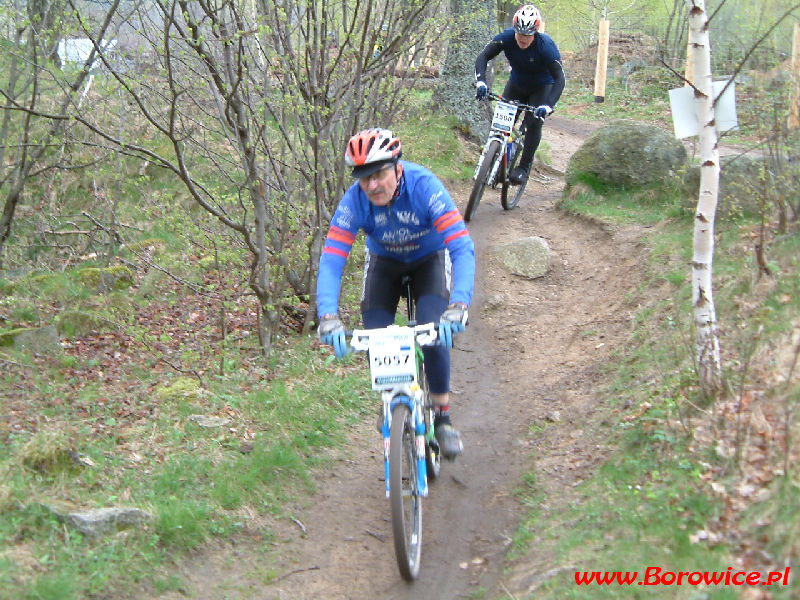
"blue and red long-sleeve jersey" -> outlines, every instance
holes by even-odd
[[[333,216],[320,260],[317,282],[317,298],[318,316],[337,313],[342,274],[351,249],[359,229],[366,233],[366,244],[370,253],[406,263],[411,263],[443,248],[448,250],[452,262],[453,280],[450,302],[462,302],[469,306],[472,300],[475,268],[474,245],[461,214],[443,184],[431,171],[414,163],[402,160],[403,170],[399,194],[389,206],[379,207],[372,204],[356,182],[344,194]]]

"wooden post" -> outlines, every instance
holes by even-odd
[[[688,36],[687,45],[685,72],[684,76],[685,78],[685,86],[694,85],[694,78],[693,55],[690,36]]]
[[[787,125],[788,129],[794,129],[800,126],[800,23],[795,23],[794,27],[792,59],[791,64],[794,87]]]
[[[603,18],[599,23],[599,31],[597,57],[595,79],[595,103],[604,103],[607,72],[609,37],[609,21]]]

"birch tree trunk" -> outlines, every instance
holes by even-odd
[[[701,180],[694,227],[692,277],[696,359],[700,390],[704,397],[716,397],[722,389],[722,384],[719,343],[712,289],[712,266],[714,247],[714,225],[717,203],[720,165],[717,133],[715,127],[715,112],[712,81],[710,41],[708,27],[708,15],[705,8],[705,0],[686,0],[689,13],[689,32],[694,70],[694,90],[696,111],[700,128]]]

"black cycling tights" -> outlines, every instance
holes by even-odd
[[[365,328],[380,328],[393,324],[399,301],[404,291],[400,285],[405,274],[412,276],[416,308],[416,319],[419,324],[438,322],[449,301],[450,262],[444,249],[412,263],[403,263],[368,253],[361,302],[362,320]],[[423,347],[426,374],[431,392],[437,394],[449,393],[450,365],[449,350],[441,346]]]
[[[519,165],[529,170],[536,150],[541,141],[543,121],[535,117],[531,112],[527,112],[524,123],[526,130],[523,153]],[[506,85],[503,94],[505,98],[514,100],[534,106],[538,106],[546,102],[552,87],[552,83],[529,90],[517,85],[509,80]]]

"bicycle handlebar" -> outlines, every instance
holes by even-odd
[[[412,329],[417,343],[421,346],[432,346],[436,344],[438,339],[438,323],[430,323],[409,327],[391,325],[385,328],[347,330],[345,333],[346,337],[350,339],[350,345],[356,353],[369,350],[369,342],[370,332],[378,331],[385,332],[394,328],[401,329],[401,328]]]
[[[525,110],[529,111],[533,113],[538,107],[519,102],[519,101],[508,99],[492,92],[487,93],[487,99],[504,102],[508,104],[514,105],[519,109]]]

